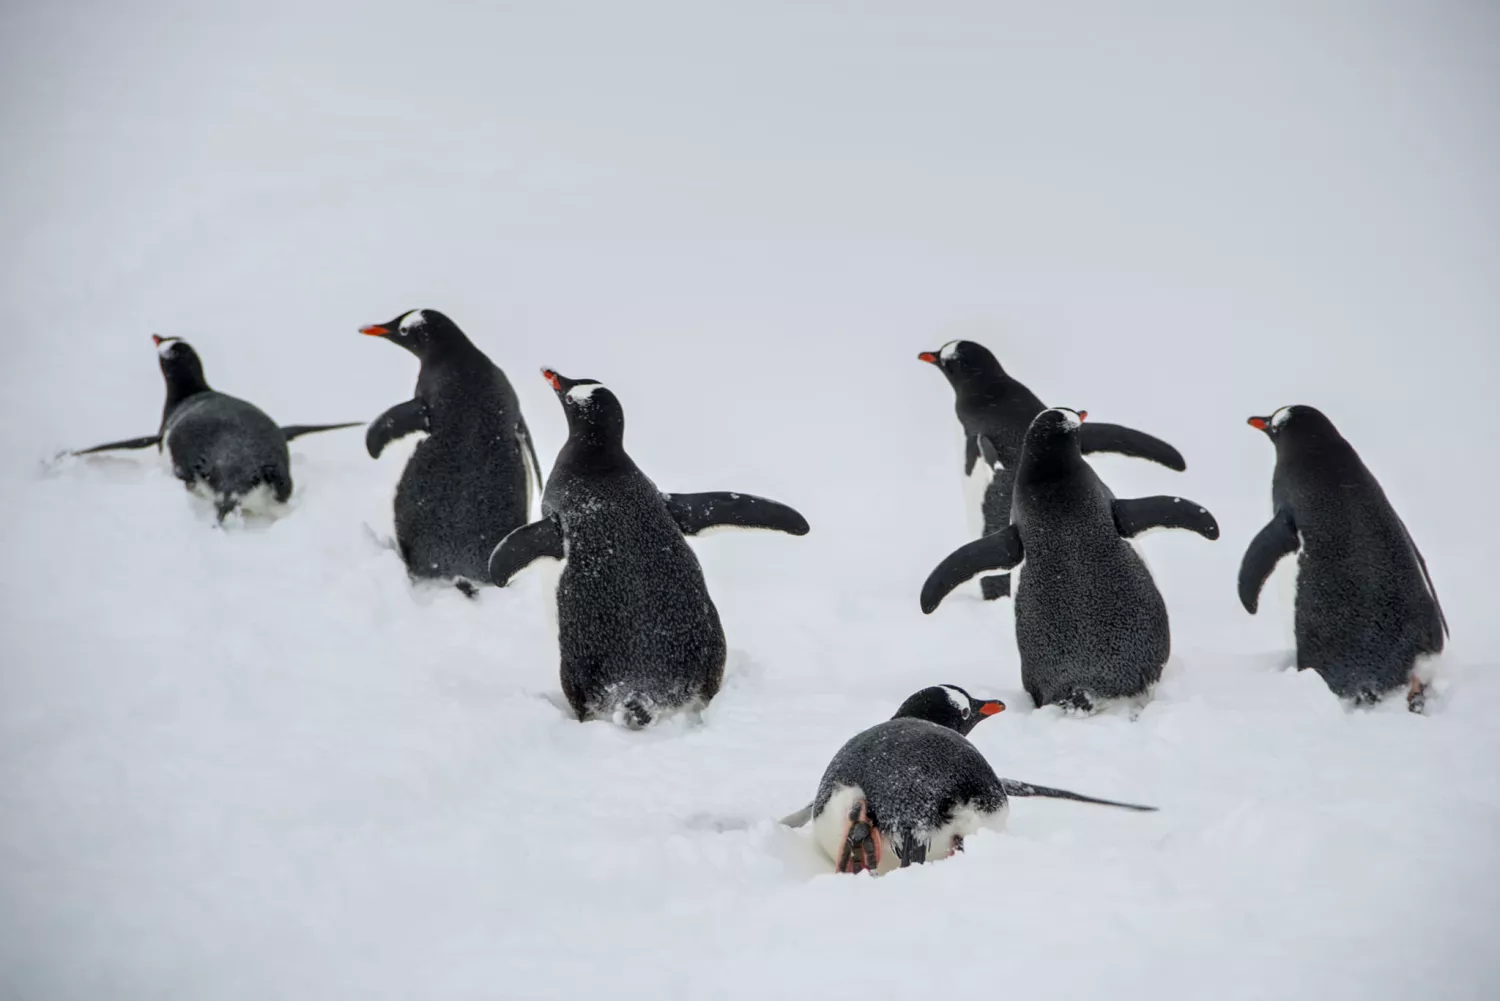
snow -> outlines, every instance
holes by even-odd
[[[0,164],[6,356],[0,418],[0,998],[460,998],[933,996],[952,956],[969,957],[954,985],[1027,998],[1466,999],[1500,995],[1500,728],[1490,396],[1500,360],[1496,9],[1482,4],[1222,5],[1197,16],[1116,4],[688,4],[423,4],[9,4],[0,15],[0,105],[15,154]],[[48,464],[56,450],[154,430],[163,398],[151,330],[188,336],[214,384],[288,423],[370,419],[412,393],[414,359],[358,336],[359,323],[419,303],[444,311],[511,374],[546,468],[565,438],[562,407],[529,368],[547,360],[606,379],[627,412],[629,450],[664,491],[741,490],[794,504],[813,525],[805,539],[754,532],[695,541],[732,647],[725,689],[701,716],[638,734],[566,717],[539,573],[470,601],[451,590],[410,587],[389,541],[389,496],[415,435],[371,462],[358,428],[296,440],[288,516],[216,530],[151,450]],[[1114,456],[1094,463],[1119,496],[1177,493],[1216,514],[1221,541],[1168,532],[1142,542],[1172,614],[1175,656],[1140,718],[1034,711],[1020,690],[1010,611],[959,593],[926,618],[916,596],[931,567],[966,539],[951,388],[911,358],[925,343],[977,339],[1044,399],[1164,436],[1188,458],[1185,474]],[[1321,408],[1359,450],[1423,549],[1454,631],[1426,718],[1393,703],[1352,713],[1291,661],[1281,603],[1246,616],[1234,595],[1238,558],[1268,516],[1272,446],[1244,418],[1295,401]],[[952,859],[874,879],[832,876],[807,830],[772,823],[808,801],[836,748],[919,688],[947,682],[1010,706],[972,734],[1002,776],[1162,807],[1156,815],[1028,798]]]

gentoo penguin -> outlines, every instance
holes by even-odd
[[[977,700],[956,685],[926,687],[906,700],[891,719],[858,733],[838,751],[822,776],[813,803],[781,822],[797,828],[812,820],[815,844],[833,861],[837,872],[881,874],[895,868],[948,857],[962,849],[965,838],[983,828],[1003,829],[1011,797],[1050,797],[1151,812],[1157,808],[1107,800],[999,777],[966,736],[980,720],[1005,710],[1003,702]]]
[[[726,654],[724,634],[699,563],[683,537],[715,527],[762,528],[802,536],[809,531],[805,518],[787,506],[758,497],[735,493],[663,494],[630,458],[623,446],[624,414],[616,395],[593,379],[568,379],[546,368],[542,371],[563,405],[570,433],[546,483],[540,520],[511,532],[494,550],[489,566],[492,581],[503,588],[522,568],[543,557],[565,561],[556,589],[562,689],[579,720],[605,718],[631,729],[643,728],[672,711],[702,707],[719,691]]]
[[[937,351],[919,353],[918,359],[940,368],[955,392],[955,410],[965,435],[965,470],[971,527],[975,535],[987,535],[1009,525],[1014,477],[1025,434],[1033,419],[1047,407],[1024,385],[1009,375],[986,347],[970,340],[950,341]],[[1186,469],[1183,458],[1176,448],[1150,435],[1119,425],[1091,423],[1083,431],[1080,440],[1082,453],[1116,453],[1147,459],[1177,471]],[[981,594],[988,601],[1009,595],[1011,583],[1007,574],[981,578]],[[995,460],[983,461],[979,439],[988,438],[997,454]]]
[[[1215,540],[1220,530],[1209,511],[1183,498],[1163,496],[1118,501],[1082,457],[1079,439],[1086,413],[1056,407],[1039,413],[1027,431],[1016,471],[1012,523],[955,551],[932,572],[921,591],[921,609],[928,614],[957,586],[983,571],[1013,568],[1026,561],[1015,595],[1016,629],[1023,685],[1038,706],[1055,703],[1090,712],[1096,699],[1143,696],[1157,680],[1171,650],[1167,611],[1149,571],[1127,540],[1150,528],[1184,528]]]
[[[71,453],[81,455],[120,449],[142,449],[154,445],[170,454],[173,472],[190,490],[210,497],[220,523],[235,509],[270,510],[267,499],[283,505],[293,490],[287,442],[304,434],[358,426],[358,422],[323,425],[295,425],[279,427],[268,415],[248,402],[210,389],[197,351],[180,338],[152,335],[165,385],[166,397],[158,434],[109,443]]]
[[[1239,596],[1246,610],[1255,614],[1262,586],[1280,558],[1298,551],[1294,622],[1298,669],[1315,669],[1335,694],[1359,704],[1375,701],[1394,689],[1407,686],[1409,709],[1422,711],[1426,683],[1413,672],[1418,657],[1441,653],[1449,630],[1424,559],[1375,477],[1325,415],[1310,406],[1283,407],[1269,417],[1251,417],[1247,423],[1268,435],[1277,452],[1272,482],[1273,517],[1249,544],[1239,572]]]
[[[412,352],[421,362],[414,397],[387,410],[370,425],[366,442],[369,455],[376,459],[390,442],[418,430],[427,434],[409,457],[394,495],[394,520],[397,546],[411,577],[450,580],[472,597],[474,586],[488,580],[487,562],[492,549],[511,531],[529,521],[532,497],[542,481],[535,451],[515,393],[505,374],[445,315],[432,309],[411,310],[386,323],[362,327],[361,334],[382,337]]]

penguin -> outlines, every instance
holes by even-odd
[[[764,529],[802,536],[810,527],[797,511],[771,500],[740,493],[663,494],[632,460],[623,447],[624,413],[615,394],[594,379],[569,379],[548,368],[542,371],[563,406],[570,432],[544,488],[541,519],[512,532],[495,548],[488,565],[492,582],[502,588],[525,567],[542,558],[564,561],[555,594],[563,691],[578,720],[609,719],[628,729],[641,729],[676,711],[701,709],[718,693],[727,652],[723,629],[698,560],[684,538],[714,528]]]
[[[190,344],[180,338],[152,335],[167,393],[158,434],[102,444],[70,453],[79,456],[114,450],[142,449],[154,446],[170,455],[173,472],[191,491],[209,498],[215,506],[217,524],[239,509],[254,513],[272,513],[289,499],[293,489],[287,443],[301,435],[358,426],[360,422],[319,425],[278,426],[268,415],[248,402],[213,390],[206,381],[202,360]]]
[[[1216,540],[1220,529],[1208,510],[1180,497],[1160,496],[1118,501],[1082,456],[1081,441],[1086,412],[1053,407],[1032,420],[1016,467],[1013,508],[1009,525],[960,548],[940,563],[925,582],[920,598],[922,612],[930,614],[950,591],[981,572],[1025,565],[1015,592],[1016,633],[1023,685],[1038,707],[1056,703],[1081,712],[1093,712],[1097,700],[1143,697],[1157,681],[1171,649],[1166,606],[1143,560],[1127,540],[1151,528],[1182,528]]]
[[[1005,371],[991,351],[976,342],[955,339],[935,352],[923,351],[917,359],[935,366],[946,376],[955,393],[955,410],[966,437],[964,466],[971,530],[977,537],[1001,530],[1009,523],[1014,477],[1025,434],[1035,416],[1047,408],[1035,394]],[[1185,460],[1176,448],[1157,438],[1121,425],[1094,423],[1086,426],[1080,440],[1083,454],[1116,453],[1151,460],[1176,471],[1185,471]],[[1011,582],[1007,574],[982,577],[980,584],[984,600],[993,600],[1010,595]],[[979,441],[987,436],[997,453],[998,463],[983,461]]]
[[[362,334],[383,338],[412,352],[420,364],[414,397],[385,411],[371,424],[366,436],[367,453],[376,460],[391,441],[419,431],[427,434],[408,458],[393,497],[396,544],[411,578],[451,581],[470,598],[488,578],[488,559],[495,546],[511,531],[527,523],[542,477],[536,453],[516,395],[505,374],[445,315],[433,309],[416,309],[385,323],[361,327]]]
[[[982,829],[1003,830],[1011,797],[1048,797],[1117,807],[1137,811],[1156,811],[1155,807],[1113,801],[1000,777],[966,737],[979,722],[1006,709],[1003,702],[978,700],[955,684],[925,688],[906,699],[891,719],[862,731],[842,746],[823,773],[813,803],[780,822],[794,828],[812,822],[814,841],[839,872],[883,874],[893,869],[945,858],[963,850],[964,839]]]
[[[1314,669],[1337,696],[1365,705],[1405,686],[1410,710],[1422,712],[1427,684],[1414,670],[1419,658],[1440,654],[1450,631],[1424,558],[1378,482],[1349,443],[1320,410],[1298,404],[1247,421],[1270,438],[1277,454],[1272,479],[1272,519],[1252,540],[1242,560],[1238,580],[1239,598],[1247,611],[1255,615],[1263,583],[1283,556],[1298,553],[1294,624],[1298,669]]]

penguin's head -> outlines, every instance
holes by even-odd
[[[1278,446],[1287,441],[1316,441],[1337,434],[1331,422],[1323,413],[1315,408],[1303,405],[1293,405],[1280,408],[1267,417],[1250,417],[1246,423],[1264,433]]]
[[[952,729],[965,736],[984,718],[1005,711],[1005,704],[997,700],[978,700],[956,685],[939,685],[922,689],[905,700],[892,719],[906,718],[923,719]]]
[[[442,313],[431,309],[416,309],[404,313],[387,323],[370,325],[359,328],[362,334],[384,338],[407,349],[420,358],[425,357],[432,348],[451,343],[464,338],[457,325]]]
[[[557,394],[568,422],[570,437],[585,442],[601,444],[619,443],[623,436],[624,422],[623,409],[617,398],[610,390],[594,379],[570,379],[549,368],[544,368],[541,373]]]
[[[993,354],[986,348],[976,342],[964,340],[954,340],[945,344],[937,351],[924,351],[917,356],[919,360],[936,366],[955,386],[974,379],[1004,375],[1003,369]]]
[[[1036,450],[1071,441],[1075,446],[1079,429],[1088,416],[1087,411],[1057,407],[1040,412],[1029,425],[1026,435],[1025,442],[1027,449]]]
[[[153,333],[152,340],[158,353],[161,372],[169,386],[208,388],[201,360],[189,343],[177,337],[163,337]]]

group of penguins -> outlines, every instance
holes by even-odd
[[[415,393],[368,424],[366,448],[374,459],[394,440],[423,431],[395,490],[396,545],[411,577],[451,582],[470,595],[485,583],[502,587],[533,563],[562,564],[555,581],[562,689],[578,720],[607,719],[632,730],[707,704],[721,687],[726,641],[700,565],[684,538],[717,528],[762,529],[804,536],[810,528],[800,513],[776,501],[737,492],[663,494],[623,448],[624,414],[618,398],[600,383],[543,369],[567,416],[568,438],[545,481],[514,390],[504,374],[445,314],[424,308],[360,330],[404,347],[421,362]],[[1107,703],[1146,700],[1169,656],[1166,606],[1145,564],[1129,541],[1151,528],[1183,528],[1216,540],[1220,528],[1206,508],[1176,496],[1117,499],[1083,457],[1117,452],[1185,470],[1183,456],[1165,441],[1126,427],[1087,421],[1087,412],[1046,406],[978,342],[954,341],[917,357],[941,370],[954,390],[979,536],[941,561],[920,590],[921,609],[928,614],[956,587],[978,577],[985,599],[1013,596],[1023,685],[1034,702],[1087,713]],[[1404,688],[1410,709],[1421,712],[1426,685],[1420,665],[1443,648],[1448,629],[1424,560],[1378,483],[1326,416],[1309,406],[1290,406],[1250,420],[1275,446],[1271,520],[1252,540],[1239,570],[1239,599],[1253,615],[1262,586],[1282,557],[1299,553],[1295,614],[1297,667],[1319,673],[1337,696],[1365,704]],[[975,830],[1003,827],[1010,796],[1047,796],[1142,810],[1155,809],[999,778],[966,736],[979,721],[1006,708],[948,684],[914,693],[889,720],[857,734],[833,757],[810,804],[782,822],[813,827],[814,840],[840,872],[881,872],[952,855]],[[211,500],[219,518],[283,505],[293,492],[287,442],[301,434],[359,426],[355,423],[281,426],[251,403],[211,390],[195,349],[179,338],[154,337],[167,392],[159,433],[72,453],[157,447],[190,490]],[[541,519],[527,521],[539,485]]]

